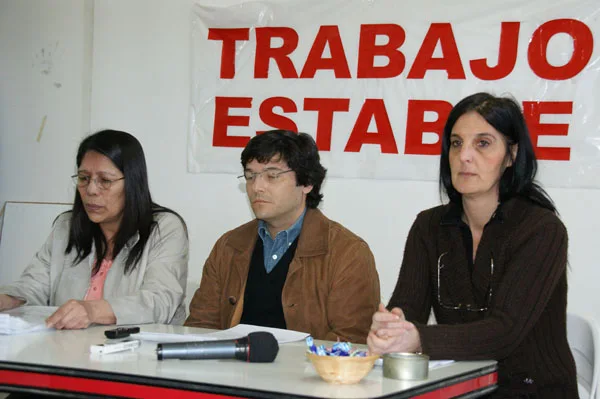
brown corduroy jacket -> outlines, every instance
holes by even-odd
[[[290,264],[282,295],[282,303],[285,320],[288,329],[310,333],[315,339],[346,341],[364,343],[370,327],[373,314],[377,309],[380,298],[379,280],[373,256],[366,242],[338,223],[327,219],[318,209],[307,209],[295,254]],[[254,220],[222,235],[215,244],[204,266],[201,283],[190,304],[190,315],[185,322],[186,326],[220,329],[225,329],[239,324],[244,306],[243,300],[251,257],[258,235],[258,221]]]

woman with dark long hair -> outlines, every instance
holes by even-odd
[[[77,173],[72,177],[77,187],[72,210],[61,215],[55,220],[51,234],[18,281],[0,288],[0,311],[23,305],[47,305],[60,307],[47,319],[47,326],[59,329],[85,328],[93,323],[103,324],[182,323],[185,317],[184,299],[188,268],[188,242],[186,226],[182,218],[171,210],[155,204],[150,195],[145,157],[139,141],[129,133],[112,130],[104,130],[86,137],[80,144],[76,158]]]
[[[440,191],[448,197],[450,203],[420,212],[410,231],[397,284],[386,310],[382,304],[374,316],[367,342],[373,353],[406,352],[422,352],[434,359],[472,360],[493,359],[498,361],[499,388],[491,397],[498,398],[578,398],[574,361],[568,345],[566,333],[567,271],[567,231],[558,217],[553,202],[535,180],[537,164],[526,124],[519,105],[513,99],[478,93],[462,99],[450,112],[443,132],[440,165]],[[426,325],[432,308],[438,325]]]

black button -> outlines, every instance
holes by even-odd
[[[233,296],[229,296],[228,301],[231,305],[235,305],[237,303],[237,299]]]

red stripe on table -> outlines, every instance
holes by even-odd
[[[494,372],[489,374],[445,387],[414,397],[414,399],[441,399],[452,398],[497,384],[498,379],[497,372]]]
[[[223,395],[182,390],[171,388],[159,387],[122,382],[118,382],[85,378],[63,376],[39,373],[4,370],[0,370],[0,385],[7,385],[23,387],[86,393],[90,393],[103,395],[142,398],[156,398],[175,397],[184,399],[191,398],[211,399],[238,398],[234,396]]]

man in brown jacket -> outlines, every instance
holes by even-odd
[[[242,153],[241,158],[248,197],[256,219],[224,234],[215,244],[204,266],[201,283],[192,300],[186,326],[225,329],[241,323],[303,331],[318,339],[364,343],[380,299],[379,281],[373,256],[366,242],[339,224],[326,218],[317,208],[323,196],[320,191],[326,171],[320,162],[317,146],[310,135],[274,129],[252,138]]]

